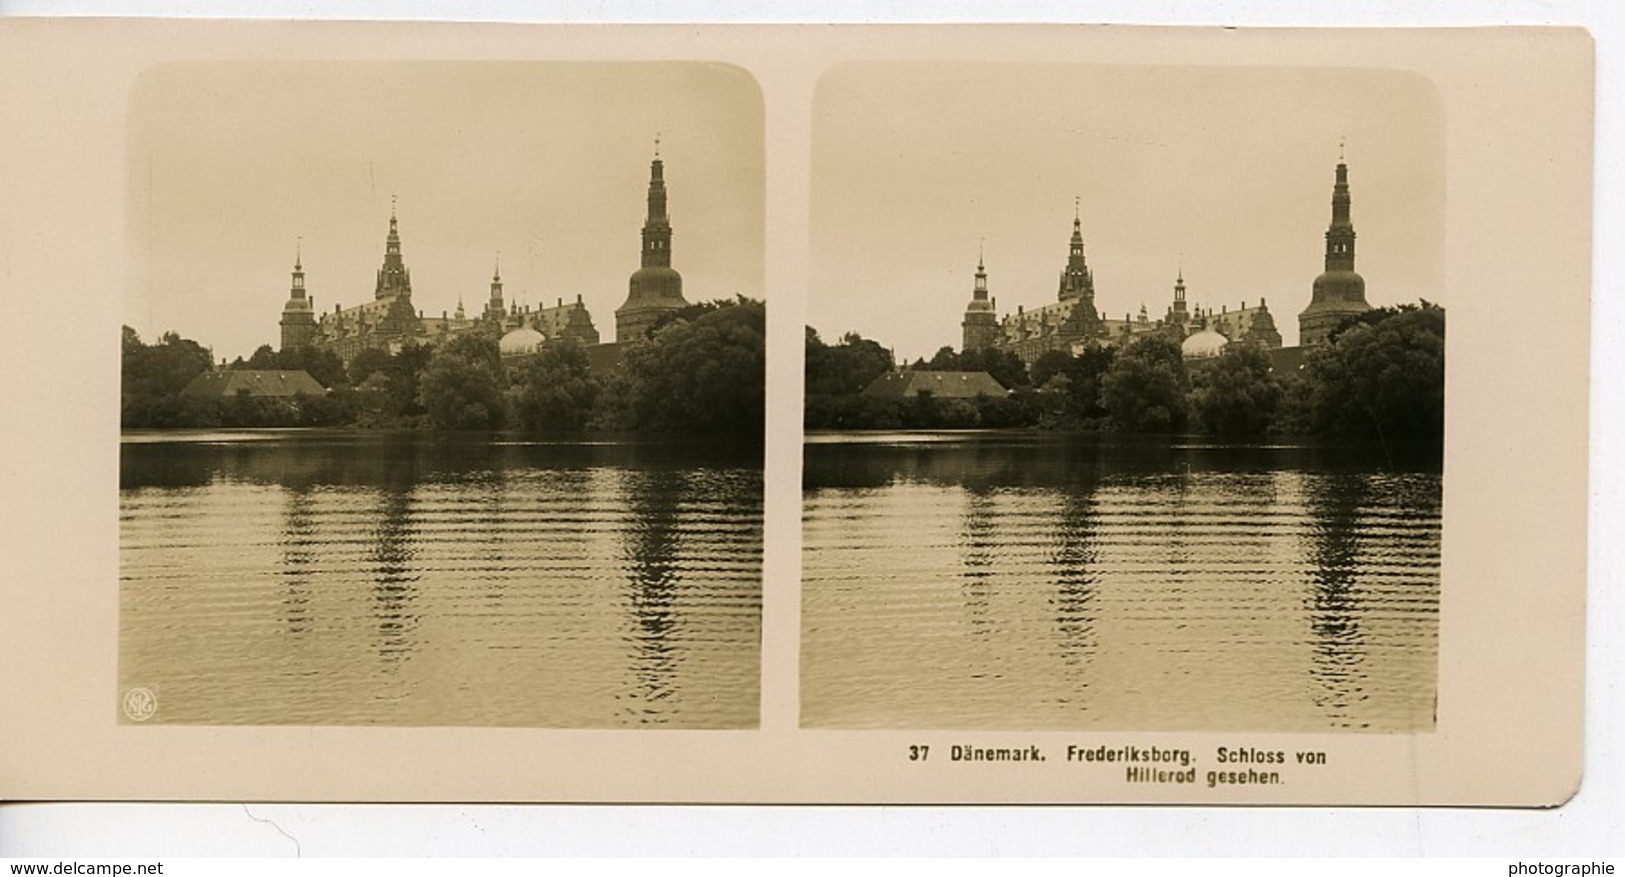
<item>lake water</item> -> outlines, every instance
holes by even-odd
[[[845,728],[1354,731],[1429,731],[1435,724],[1441,515],[1440,462],[1436,454],[1328,446],[1231,446],[1154,438],[1049,436],[1021,433],[810,434],[805,445],[801,705],[804,726]]]
[[[758,726],[762,576],[762,479],[759,447],[740,451],[654,443],[553,443],[338,431],[232,431],[216,433],[126,434],[121,446],[121,569],[120,696],[126,713],[150,722],[218,724],[356,724],[578,727],[748,728]]]

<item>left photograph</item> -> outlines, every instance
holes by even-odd
[[[765,342],[763,105],[756,81],[736,66],[699,63],[219,63],[156,66],[138,80],[129,99],[121,401],[118,721],[128,725],[355,725],[725,729],[758,727],[760,694]]]

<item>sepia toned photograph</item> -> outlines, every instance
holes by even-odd
[[[270,802],[1018,806],[1052,838],[1074,837],[1067,804],[1135,805],[1114,838],[1184,836],[1190,805],[1383,806],[1592,807],[1610,774],[1586,747],[1586,578],[1594,45],[1580,29],[1334,29],[1052,26],[539,26],[489,22],[0,21],[0,263],[9,400],[0,645],[0,799],[250,802],[245,826],[314,848],[313,831]],[[568,806],[547,808],[551,838],[576,837]],[[655,809],[656,836],[688,837],[682,815]],[[1408,812],[1353,813],[1379,838]],[[1280,832],[1312,853],[1323,831]]]
[[[812,144],[811,264],[806,357],[801,716],[804,727],[1309,732],[1428,732],[1436,723],[1445,397],[1444,106],[1427,78],[1398,70],[853,63],[820,79]]]
[[[119,715],[124,724],[491,725],[577,728],[746,728],[758,725],[761,633],[764,369],[762,104],[753,78],[739,68],[707,64],[394,64],[218,63],[154,67],[133,86],[129,110],[128,291],[123,332],[119,496]]]

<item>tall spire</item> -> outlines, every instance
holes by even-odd
[[[655,155],[651,163],[650,181],[648,187],[646,220],[642,230],[643,246],[641,266],[646,267],[671,267],[670,245],[672,233],[667,210],[667,194],[663,174],[663,162],[659,156],[657,134]]]
[[[290,298],[305,299],[305,276],[302,266],[302,239],[296,237],[296,259],[292,274],[292,278]]]
[[[1081,259],[1083,255],[1083,239],[1081,233],[1081,198],[1075,196],[1075,204],[1073,230],[1070,242],[1070,255]]]
[[[672,229],[667,210],[667,192],[663,174],[663,162],[659,154],[657,139],[655,156],[651,160],[647,199],[646,218],[641,231],[642,244],[640,266],[629,279],[627,300],[616,311],[616,339],[622,342],[644,339],[663,315],[687,306],[688,302],[682,295],[682,276],[672,268],[671,248]]]
[[[972,300],[967,305],[962,323],[962,350],[967,352],[995,346],[998,340],[998,328],[994,305],[989,297],[983,247],[979,245]]]
[[[296,238],[296,257],[291,276],[290,295],[284,306],[281,321],[281,350],[292,350],[308,345],[312,340],[315,330],[313,303],[306,295],[305,276],[302,266],[302,241]]]
[[[1348,180],[1348,169],[1346,163],[1340,160],[1336,167],[1331,220],[1326,236],[1325,270],[1350,271],[1354,270],[1355,235],[1350,216],[1351,201]]]
[[[404,266],[396,213],[395,196],[392,194],[389,228],[386,238],[386,250],[383,264],[377,273],[377,280],[375,288],[375,300],[401,296],[410,297],[411,291],[409,270]]]
[[[500,274],[500,250],[496,256],[488,301],[484,313],[485,318],[501,321],[505,313],[505,306],[503,298],[503,286]]]
[[[1335,170],[1331,220],[1325,235],[1325,271],[1314,280],[1311,303],[1299,314],[1299,343],[1306,348],[1327,343],[1331,332],[1346,318],[1369,310],[1370,306],[1365,299],[1365,281],[1355,270],[1355,233],[1350,216],[1351,203],[1347,163],[1340,157]]]
[[[1066,267],[1061,275],[1058,299],[1062,301],[1081,298],[1087,299],[1089,310],[1093,310],[1094,292],[1092,282],[1092,273],[1086,263],[1083,238],[1081,232],[1081,197],[1074,197],[1074,221],[1069,243],[1068,257]]]

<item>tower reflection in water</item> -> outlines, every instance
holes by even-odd
[[[758,723],[761,583],[761,477],[759,457],[722,450],[674,452],[616,444],[527,443],[409,435],[314,433],[209,435],[193,441],[167,436],[124,444],[121,471],[121,688],[144,685],[161,695],[156,723],[515,725],[547,727],[751,727]]]
[[[627,473],[624,481],[631,518],[623,536],[625,568],[627,639],[632,648],[627,682],[628,692],[616,696],[627,703],[626,710],[661,725],[682,706],[674,632],[678,620],[674,604],[681,581],[678,510],[686,490],[682,473],[658,470]]]
[[[1440,477],[1436,458],[1396,463],[1339,447],[1193,444],[1135,437],[928,433],[812,436],[805,445],[801,679],[803,725],[836,728],[1126,728],[1150,730],[1405,730],[1433,727],[1438,613]]]
[[[1308,503],[1311,516],[1307,552],[1312,568],[1306,602],[1312,651],[1309,675],[1319,685],[1312,697],[1334,723],[1343,727],[1366,727],[1370,724],[1356,719],[1352,707],[1367,698],[1364,688],[1366,653],[1360,620],[1363,598],[1360,589],[1361,561],[1360,506],[1367,492],[1363,477],[1347,473],[1316,479],[1309,488]]]

